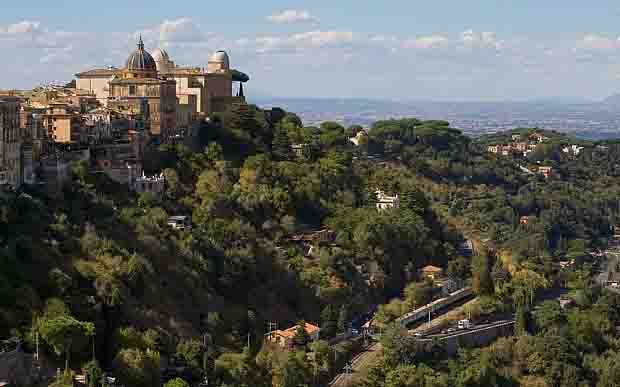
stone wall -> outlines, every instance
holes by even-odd
[[[451,355],[455,355],[460,347],[482,347],[491,343],[500,337],[504,337],[511,336],[514,331],[514,322],[507,322],[500,325],[490,327],[486,329],[469,331],[456,335],[450,336],[440,340],[446,351]]]

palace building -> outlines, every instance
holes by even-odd
[[[206,71],[199,67],[179,67],[171,59],[166,50],[159,48],[152,51],[159,73],[168,78],[176,81],[176,91],[182,105],[186,96],[195,96],[196,104],[196,112],[208,115],[214,112],[224,111],[229,104],[245,102],[243,95],[233,96],[233,73],[230,68],[230,60],[228,54],[224,51],[216,51],[209,59]]]
[[[180,128],[185,128],[200,115],[205,116],[226,110],[232,103],[245,103],[241,84],[239,95],[233,96],[233,83],[247,81],[247,76],[230,68],[230,58],[225,51],[217,51],[209,59],[206,70],[200,67],[185,67],[177,66],[165,49],[157,48],[150,53],[145,50],[141,37],[137,49],[130,55],[124,68],[116,68],[96,69],[76,74],[76,89],[88,91],[96,96],[97,100],[109,107],[125,107],[147,102],[151,134],[167,137]],[[241,79],[235,74],[242,74]]]
[[[176,81],[161,77],[158,73],[154,58],[145,49],[141,37],[136,50],[130,55],[122,72],[109,82],[109,89],[108,106],[122,110],[141,110],[149,124],[151,134],[167,138],[173,135],[177,128],[176,117],[177,100],[176,95]]]

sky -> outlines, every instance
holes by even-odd
[[[245,89],[248,96],[301,97],[354,97],[402,100],[501,101],[565,97],[597,100],[620,91],[620,3],[612,0],[433,0],[317,0],[295,1],[268,0],[222,1],[188,0],[179,1],[113,0],[86,2],[82,0],[31,0],[27,1],[3,1],[0,15],[0,89],[32,87],[48,81],[69,81],[76,72],[113,65],[122,68],[139,35],[143,35],[147,50],[164,47],[178,65],[206,66],[210,53],[222,49],[229,53],[232,67],[248,73],[252,78]]]

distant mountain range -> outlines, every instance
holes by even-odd
[[[357,98],[295,98],[259,97],[250,101],[264,107],[277,106],[299,114],[306,125],[315,125],[324,121],[337,121],[347,126],[354,124],[369,126],[375,121],[390,118],[417,117],[423,119],[444,119],[450,121],[452,125],[470,135],[477,135],[522,127],[537,127],[557,130],[592,139],[613,138],[620,137],[620,93],[609,97],[602,101],[592,101],[576,98],[555,98],[524,102],[447,102],[425,101],[394,101]]]
[[[602,104],[606,106],[616,108],[620,108],[620,93],[616,93],[606,98],[602,101]]]

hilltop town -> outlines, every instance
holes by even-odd
[[[140,38],[136,50],[130,53],[124,66],[94,69],[76,74],[73,81],[65,85],[48,84],[29,90],[0,91],[0,128],[2,141],[0,145],[0,184],[17,189],[23,185],[49,184],[50,189],[58,189],[68,176],[65,171],[78,161],[86,161],[92,170],[105,173],[118,182],[126,185],[139,192],[150,190],[156,193],[163,191],[163,177],[156,175],[146,176],[142,166],[143,153],[146,147],[153,144],[177,143],[192,135],[192,129],[216,113],[224,112],[234,104],[246,104],[242,84],[250,79],[247,75],[230,67],[230,59],[225,51],[217,51],[211,56],[206,67],[178,67],[165,50],[158,48],[149,53]]]

